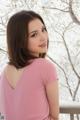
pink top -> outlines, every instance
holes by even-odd
[[[29,65],[24,68],[24,71],[20,79],[19,80],[15,89],[12,88],[9,83],[6,79],[7,79],[3,71],[3,74],[1,74],[0,83],[1,87],[0,88],[2,92],[0,93],[3,93],[3,97],[0,97],[3,98],[2,102],[4,102],[4,108],[3,110],[0,102],[0,114],[3,115],[4,115],[5,119],[3,120],[50,120],[49,115],[49,106],[46,95],[45,88],[46,85],[54,81],[55,80],[57,80],[57,76],[55,68],[53,62],[52,64],[49,60],[42,58],[37,58],[39,59],[35,59],[32,64]],[[0,100],[1,103],[1,99]]]

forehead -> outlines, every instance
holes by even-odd
[[[42,20],[37,19],[33,19],[35,20],[30,21],[28,25],[29,32],[30,31],[36,30],[41,28],[45,25],[40,21]]]

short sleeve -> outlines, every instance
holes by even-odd
[[[4,99],[3,91],[4,87],[3,89],[3,78],[1,74],[0,77],[0,112],[1,114],[5,114],[4,109],[4,100],[3,97]]]
[[[43,60],[42,67],[41,66],[42,70],[41,71],[42,75],[42,79],[45,85],[46,85],[56,80],[58,80],[58,78],[56,68],[54,64],[55,63],[50,62],[52,61],[47,60]]]

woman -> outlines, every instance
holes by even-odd
[[[6,120],[58,120],[59,114],[59,107],[58,86],[58,82],[55,67],[50,61],[45,58],[48,48],[48,42],[49,44],[48,37],[48,33],[44,22],[40,15],[32,11],[20,11],[12,16],[9,20],[8,24],[7,25],[7,41],[8,51],[9,61],[1,75],[1,83],[3,96],[4,106],[4,115]]]

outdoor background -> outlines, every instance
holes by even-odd
[[[79,102],[80,105],[80,0],[0,0],[0,73],[2,72],[8,60],[7,54],[6,39],[6,26],[9,19],[11,15],[12,15],[16,12],[22,10],[32,10],[38,13],[43,17],[44,21],[45,21],[49,36],[49,48],[47,56],[50,59],[54,62],[57,69],[58,76],[59,80],[59,92],[60,98],[59,96],[60,103],[62,102],[66,103],[67,102],[69,103],[73,101]],[[75,120],[79,120],[80,118],[75,116]],[[63,116],[61,120],[65,120],[65,116]]]

